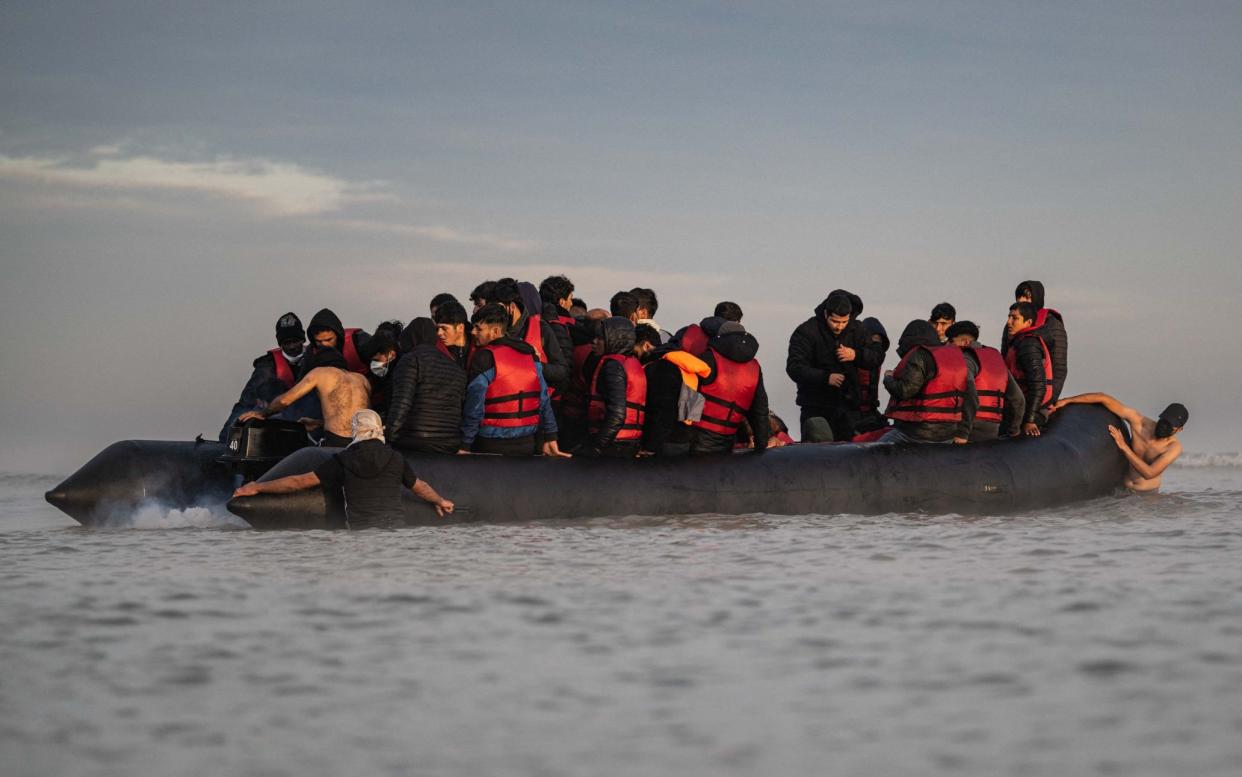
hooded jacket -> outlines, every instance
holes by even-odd
[[[910,354],[900,375],[885,376],[883,383],[891,397],[897,400],[910,399],[918,395],[926,384],[937,375],[936,359],[924,348],[955,347],[942,346],[933,326],[926,320],[915,320],[908,324],[899,339],[897,353],[903,359]],[[940,422],[913,422],[897,420],[893,424],[911,438],[927,442],[944,442],[954,438],[969,439],[978,405],[978,399],[970,367],[971,360],[967,360],[967,381],[961,421],[956,424]]]
[[[334,332],[337,337],[337,350],[345,353],[345,330],[339,317],[331,309],[325,308],[317,312],[311,319],[306,328],[309,344],[308,348],[312,353],[318,348],[314,343],[314,334],[319,331],[326,330]],[[355,352],[370,338],[369,334],[360,329],[353,333],[353,344]],[[347,368],[363,374],[368,374],[367,365],[359,363],[358,365],[350,364]],[[304,359],[302,363],[303,370],[299,378],[308,371],[306,367],[309,359]]]
[[[1047,419],[1042,410],[1042,399],[1046,392],[1046,379],[1044,365],[1044,351],[1039,337],[1019,337],[1010,339],[1010,350],[1016,349],[1016,363],[1024,374],[1024,379],[1018,383],[1025,400],[1025,406],[1021,423],[1041,423]],[[1045,332],[1038,330],[1034,330],[1042,337]]]
[[[439,342],[434,324],[428,319],[419,318],[410,323],[402,333],[402,340],[409,343],[409,350],[398,360],[393,374],[389,410],[385,420],[388,436],[398,448],[434,449],[451,454],[461,447],[462,408],[466,392],[466,372]]]
[[[725,324],[710,341],[702,359],[711,370],[708,376],[700,382],[700,391],[714,382],[718,374],[720,357],[739,363],[746,363],[755,359],[759,346],[758,340],[748,332],[735,330],[742,328],[737,324]],[[760,368],[757,384],[745,417],[754,433],[754,449],[756,453],[764,451],[771,432],[768,399]],[[721,453],[732,452],[737,435],[724,435],[694,425],[690,433],[690,452],[694,454]]]
[[[1053,393],[1052,398],[1054,402],[1060,397],[1068,372],[1068,338],[1061,313],[1045,307],[1045,289],[1040,281],[1028,280],[1019,285],[1031,288],[1032,304],[1037,310],[1037,325],[1041,327],[1041,333],[1049,350],[1052,362],[1053,382]],[[1001,351],[1002,355],[1006,355],[1009,347],[1008,327],[1002,326]],[[1038,323],[1039,318],[1043,319],[1042,325]]]
[[[598,429],[579,451],[587,457],[597,456],[615,446],[622,449],[613,452],[634,454],[636,445],[632,443],[616,443],[615,439],[625,421],[628,381],[624,366],[619,360],[601,359],[596,362],[597,366],[594,381],[596,391],[604,400],[604,417],[599,423]],[[601,325],[605,354],[632,355],[635,342],[635,327],[627,318],[612,317],[602,320]]]
[[[860,393],[856,370],[876,369],[884,362],[884,349],[880,344],[870,342],[860,322],[853,318],[839,335],[834,335],[828,327],[824,314],[827,298],[815,308],[813,317],[800,324],[792,334],[789,343],[786,372],[797,386],[796,402],[805,412],[809,410],[816,414],[826,414],[834,408],[845,407],[856,408],[860,401]],[[851,347],[857,353],[852,363],[842,363],[837,359],[836,351],[839,346]],[[842,373],[846,379],[841,387],[831,387],[828,382],[832,373]]]
[[[462,412],[461,435],[463,448],[469,448],[478,436],[493,438],[516,439],[540,434],[545,442],[557,440],[557,425],[549,399],[547,382],[544,377],[543,368],[531,346],[523,340],[503,336],[492,344],[507,346],[532,358],[540,387],[539,423],[526,426],[482,426],[487,389],[496,377],[495,359],[487,348],[478,348],[473,351],[467,376],[466,397]]]
[[[326,461],[315,471],[328,497],[334,501],[337,493],[343,492],[346,516],[351,529],[394,526],[403,523],[403,491],[414,486],[418,480],[402,455],[377,438],[353,443]]]

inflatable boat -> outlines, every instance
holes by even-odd
[[[1106,429],[1120,420],[1098,405],[1073,405],[1059,412],[1041,436],[964,445],[857,443],[799,444],[760,452],[696,458],[629,460],[408,455],[416,474],[458,505],[453,516],[440,519],[429,505],[407,494],[405,516],[410,525],[681,514],[879,514],[899,512],[1002,514],[1054,506],[1108,495],[1121,485],[1127,464]],[[200,440],[190,442],[124,441],[111,445],[45,496],[49,502],[86,526],[106,526],[149,502],[176,509],[200,506],[227,509],[257,529],[326,529],[344,526],[341,501],[321,489],[229,499],[234,487],[263,469],[260,481],[311,471],[335,450],[307,446],[282,457],[251,454],[232,439],[228,445]]]

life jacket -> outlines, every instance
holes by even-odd
[[[289,362],[282,349],[278,347],[270,350],[267,353],[272,356],[275,364],[275,372],[277,380],[288,390],[294,386],[296,381],[293,365]]]
[[[1045,388],[1043,396],[1039,401],[1038,407],[1042,409],[1051,403],[1054,390],[1053,383],[1053,373],[1051,356],[1046,341],[1037,327],[1033,326],[1016,333],[1010,340],[1005,359],[1008,370],[1015,378],[1019,385],[1025,387],[1026,375],[1018,361],[1017,346],[1019,339],[1029,337],[1037,337],[1043,352],[1043,362],[1045,382]],[[1034,402],[1035,398],[1027,397],[1027,403]]]
[[[586,343],[574,346],[572,352],[572,368],[570,378],[561,399],[561,411],[564,416],[572,418],[582,418],[584,411],[584,403],[587,392],[586,379],[584,373],[586,361],[593,352],[593,344]]]
[[[885,414],[888,418],[899,421],[917,423],[956,423],[962,420],[968,375],[965,357],[960,348],[951,345],[933,346],[918,346],[907,353],[894,370],[894,376],[901,378],[909,361],[918,350],[924,350],[934,358],[937,373],[926,382],[915,396],[905,400],[891,399]]]
[[[856,375],[859,393],[859,410],[868,415],[879,408],[878,383],[874,380],[879,371],[861,368],[856,368]]]
[[[692,426],[723,435],[731,436],[736,434],[752,403],[760,380],[760,365],[754,358],[746,362],[736,362],[709,348],[714,356],[716,376],[710,383],[701,382],[698,389],[705,401],[701,419],[693,422]]]
[[[598,392],[598,380],[604,364],[610,361],[620,362],[624,369],[626,378],[625,417],[622,425],[614,440],[618,442],[641,440],[643,426],[645,419],[646,375],[640,361],[634,356],[624,356],[620,354],[608,354],[600,358],[591,381],[588,411],[588,432],[593,435],[598,433],[606,414],[605,398]]]
[[[528,317],[526,330],[523,337],[524,341],[533,348],[540,363],[547,364],[548,360],[544,350],[541,329],[541,316],[538,314],[533,314]]]
[[[577,324],[577,320],[570,316],[564,315],[563,314],[556,317],[555,322],[556,323],[567,328],[573,327]]]
[[[683,331],[679,342],[681,349],[697,357],[701,357],[706,351],[709,337],[699,324],[691,324]]]
[[[978,407],[975,418],[980,422],[1002,423],[1006,389],[1008,385],[1009,372],[1005,359],[998,350],[987,346],[977,345],[970,349],[979,361],[979,370],[975,378],[976,389],[978,396]]]
[[[540,422],[540,383],[533,356],[504,344],[490,344],[479,349],[490,351],[493,357],[495,374],[485,393],[482,426],[507,428],[537,426]]]
[[[349,328],[344,330],[344,334],[341,352],[346,361],[348,369],[353,372],[366,376],[369,372],[369,364],[363,362],[357,350],[355,343],[355,334],[362,330],[358,328]]]

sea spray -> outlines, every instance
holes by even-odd
[[[195,506],[182,509],[157,501],[147,501],[135,509],[114,510],[103,526],[110,529],[129,529],[152,530],[195,528],[252,528],[246,521],[228,512],[222,504]]]

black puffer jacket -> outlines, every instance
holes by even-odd
[[[540,332],[543,348],[547,361],[543,366],[544,377],[550,388],[562,392],[569,378],[570,368],[569,360],[562,350],[556,333],[548,322],[540,319]],[[509,337],[515,340],[525,341],[527,330],[531,322],[530,316],[524,313],[509,330]]]
[[[559,347],[566,360],[570,362],[573,349],[573,339],[570,330],[578,325],[577,320],[571,324],[561,323],[560,319],[563,317],[572,320],[572,316],[567,311],[552,303],[544,303],[541,319],[548,324],[556,339]]]
[[[615,439],[625,421],[626,409],[627,377],[623,365],[615,360],[600,360],[595,379],[595,390],[604,401],[604,416],[597,429],[579,450],[580,455],[591,457],[607,453],[617,444]],[[603,335],[605,354],[631,354],[635,344],[635,329],[633,323],[622,317],[612,317],[603,320],[601,325]],[[635,443],[622,443],[623,448],[630,449],[637,447]]]
[[[410,331],[429,328],[418,324],[427,319],[417,319],[406,328],[411,334],[412,349],[398,359],[392,382],[392,393],[386,420],[387,434],[397,447],[427,448],[428,443],[441,443],[445,451],[456,451],[460,446],[462,409],[466,388],[466,374],[457,361],[437,347],[434,324],[427,331]]]
[[[678,407],[683,381],[681,372],[677,366],[663,358],[664,354],[681,349],[676,343],[659,346],[650,354],[644,368],[647,381],[646,409],[642,445],[644,449],[660,456],[686,455],[689,448],[689,427],[678,420]]]
[[[941,346],[938,336],[930,323],[922,320],[916,320],[909,323],[900,337],[897,352],[903,358],[913,350],[900,375],[885,376],[884,385],[892,398],[898,400],[909,399],[918,395],[926,384],[937,375],[936,359],[925,348],[948,347],[955,346]],[[967,360],[967,383],[961,423],[895,421],[894,425],[912,438],[927,442],[944,442],[956,437],[968,440],[978,406],[978,399],[969,360]]]
[[[1052,359],[1053,381],[1053,402],[1060,398],[1068,373],[1068,338],[1061,313],[1055,310],[1047,309],[1044,317],[1045,321],[1040,331],[1044,338]],[[1040,281],[1027,280],[1020,285],[1030,287],[1032,294],[1032,302],[1038,313],[1045,310],[1045,289]],[[1007,353],[1009,339],[1006,327],[1002,327],[1002,354]]]
[[[884,349],[881,344],[870,342],[860,322],[852,319],[839,336],[831,334],[823,314],[826,300],[815,308],[815,315],[798,326],[791,335],[785,372],[797,385],[796,403],[804,409],[826,410],[845,405],[856,407],[861,402],[856,370],[878,368],[884,361]],[[855,349],[856,357],[853,363],[843,364],[837,359],[836,350],[840,345]],[[845,381],[840,388],[829,386],[829,376],[834,373],[845,374]]]
[[[1037,337],[1019,337],[1010,341],[1010,349],[1016,349],[1017,366],[1026,374],[1019,382],[1026,404],[1022,418],[1022,423],[1041,423],[1047,419],[1042,411],[1041,402],[1046,389],[1046,381],[1044,363],[1044,352]]]
[[[717,354],[732,361],[742,363],[754,360],[759,347],[757,340],[748,332],[730,332],[726,334],[719,334],[709,340],[708,349],[701,358],[712,370],[699,386],[709,385],[717,378]],[[770,434],[769,405],[761,369],[758,381],[746,418],[751,429],[755,431],[754,448],[756,453],[764,451]],[[697,427],[692,427],[690,437],[690,449],[692,454],[727,453],[732,451],[736,440],[736,435],[723,435]]]

